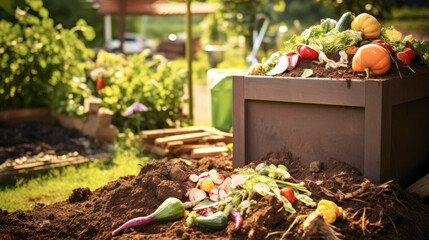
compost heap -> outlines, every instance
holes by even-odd
[[[184,202],[189,200],[185,195],[188,189],[195,188],[195,184],[188,180],[189,176],[210,170],[200,167],[206,165],[216,168],[216,161],[221,167],[216,170],[227,177],[238,173],[227,170],[231,168],[231,157],[203,158],[198,170],[184,163],[156,162],[143,166],[138,176],[128,176],[120,178],[92,192],[88,189],[75,189],[67,201],[46,205],[39,204],[33,211],[19,211],[11,213],[0,211],[0,239],[107,239],[111,238],[134,239],[264,239],[268,233],[279,230],[280,234],[269,237],[269,239],[279,238],[283,233],[299,215],[308,215],[315,211],[315,207],[308,207],[300,201],[295,201],[292,205],[297,212],[293,214],[286,212],[283,203],[271,194],[264,197],[257,193],[251,198],[257,202],[245,216],[242,225],[238,230],[234,230],[235,223],[230,219],[226,228],[217,231],[193,225],[188,228],[185,218],[169,222],[155,222],[145,227],[130,228],[114,237],[110,234],[114,230],[132,218],[149,215],[167,198],[174,197]],[[343,208],[347,216],[346,220],[338,220],[333,223],[334,229],[342,239],[429,239],[429,206],[424,204],[420,199],[406,191],[396,184],[390,182],[381,184],[371,182],[364,177],[354,168],[342,162],[331,160],[324,162],[314,162],[310,166],[302,164],[288,153],[271,153],[264,158],[246,166],[247,169],[252,169],[260,163],[286,166],[291,177],[287,181],[294,183],[304,182],[306,187],[311,193],[312,201],[317,202],[323,199],[331,200]],[[304,232],[302,218],[291,230],[286,239],[302,239]]]
[[[377,19],[369,14],[363,13],[356,16],[350,12],[346,12],[338,21],[330,18],[322,19],[320,24],[312,26],[304,31],[299,35],[293,35],[288,41],[284,42],[284,49],[274,53],[270,58],[252,66],[251,73],[255,75],[261,75],[291,77],[318,77],[340,79],[366,79],[407,78],[414,75],[429,72],[429,41],[419,41],[412,39],[412,35],[404,36],[392,26],[381,26]]]

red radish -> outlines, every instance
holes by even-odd
[[[233,220],[235,223],[235,225],[234,230],[236,231],[241,227],[243,220],[241,215],[240,212],[238,212],[235,208],[231,210],[230,215]]]
[[[221,175],[224,179],[224,180],[228,177],[224,174],[221,174]]]
[[[216,202],[219,201],[219,196],[218,191],[213,191],[215,192],[211,192],[209,198],[211,200]]]
[[[219,192],[219,198],[221,201],[225,200],[228,196],[228,194],[224,191],[226,190],[220,189]]]
[[[302,57],[300,55],[296,54],[289,56],[289,65],[287,69],[287,70],[291,70],[295,68],[299,63]]]
[[[415,56],[414,52],[411,48],[407,47],[402,51],[405,52],[407,54],[411,61],[415,58]]]
[[[209,171],[209,175],[210,179],[214,182],[213,183],[218,185],[223,183],[224,179],[215,169],[213,169]]]
[[[265,74],[270,76],[274,75],[277,75],[282,73],[286,71],[289,66],[289,60],[288,56],[282,55],[277,59],[277,63],[275,67]]]
[[[227,194],[229,194],[231,190],[230,187],[231,189],[231,181],[232,183],[231,177],[230,179],[229,177],[225,179],[223,183],[219,186],[219,189],[223,189]]]
[[[248,177],[246,177],[242,175],[239,174],[232,176],[231,183],[231,187],[235,188],[236,187],[240,185],[244,184],[247,178]]]
[[[199,179],[199,176],[195,174],[193,174],[189,176],[188,180],[193,183],[197,183]]]
[[[199,179],[208,177],[209,176],[208,172],[205,172],[201,173],[198,177]]]
[[[156,209],[154,213],[144,217],[138,217],[130,220],[112,232],[113,236],[118,234],[128,228],[141,227],[145,226],[155,221],[160,221],[164,222],[173,221],[183,217],[185,212],[185,208],[183,204],[179,199],[171,197],[167,199]]]
[[[189,193],[189,198],[191,202],[200,201],[206,198],[207,197],[206,192],[200,189],[196,188],[193,188],[188,191]]]

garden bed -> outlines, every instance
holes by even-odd
[[[92,139],[83,135],[76,130],[63,127],[59,125],[44,123],[19,123],[15,124],[9,123],[0,123],[0,132],[3,132],[0,136],[0,178],[12,175],[66,165],[86,162],[92,159],[108,156],[107,149],[109,144],[98,144]]]
[[[138,176],[125,176],[92,192],[88,189],[76,189],[67,201],[47,205],[39,204],[33,211],[19,211],[11,213],[0,211],[0,238],[5,239],[25,238],[30,239],[58,238],[65,239],[109,239],[113,230],[131,218],[151,214],[167,197],[176,197],[184,201],[186,191],[194,185],[186,180],[190,174],[208,170],[201,165],[196,169],[180,161],[176,163],[166,162],[157,162],[143,166]],[[248,165],[252,167],[261,162],[286,165],[295,181],[304,181],[311,192],[314,201],[325,199],[333,200],[348,212],[347,220],[334,223],[338,231],[348,239],[427,239],[429,235],[429,206],[394,183],[379,184],[370,182],[354,168],[345,163],[337,161],[328,161],[323,163],[320,169],[311,168],[295,159],[288,153],[273,153]],[[127,230],[116,238],[121,239],[172,239],[176,238],[187,239],[264,239],[267,233],[274,231],[285,231],[297,215],[310,213],[315,210],[298,201],[292,205],[297,210],[296,214],[287,214],[279,201],[271,196],[264,197],[254,196],[258,201],[244,221],[239,231],[234,231],[234,224],[231,220],[226,229],[218,231],[208,230],[198,227],[185,227],[185,219],[167,223],[154,223],[146,227]],[[231,174],[231,158],[220,157],[200,160],[206,162],[208,168],[218,168],[220,173]],[[291,238],[296,239],[302,236],[302,225],[293,229]],[[343,197],[349,193],[353,197]]]

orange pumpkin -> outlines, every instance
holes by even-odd
[[[383,74],[387,72],[390,68],[391,63],[389,54],[386,49],[378,45],[374,44],[369,44],[359,48],[352,60],[352,67],[353,71],[358,72],[366,72],[367,74],[366,78],[368,78],[370,72],[371,72],[377,75]]]

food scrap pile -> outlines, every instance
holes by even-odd
[[[328,77],[357,78],[375,78],[379,76],[390,75],[395,71],[401,79],[405,75],[421,70],[423,65],[429,66],[429,42],[413,40],[411,35],[404,36],[392,26],[382,27],[376,18],[369,14],[363,13],[356,16],[350,12],[346,12],[338,21],[331,19],[322,19],[320,25],[315,25],[307,29],[300,35],[295,35],[289,40],[284,43],[285,51],[277,51],[267,60],[252,66],[251,74],[274,76],[299,76],[304,78],[318,75],[313,71],[321,66],[328,70],[333,69],[345,72],[344,76],[333,75]],[[298,74],[293,72],[300,64],[302,60],[306,60],[305,69]]]
[[[266,239],[315,237],[329,239],[427,239],[429,235],[429,206],[394,183],[374,183],[359,174],[358,170],[342,162],[332,160],[303,165],[289,153],[270,153],[264,158],[250,164],[241,169],[229,170],[232,165],[231,158],[223,157],[201,159],[204,163],[197,169],[182,162],[157,162],[143,166],[139,174],[120,178],[94,191],[87,189],[76,189],[67,201],[47,205],[39,204],[33,211],[20,211],[14,212],[0,211],[0,239],[45,239],[49,238],[74,239],[205,239]],[[201,166],[210,164],[211,169],[202,169]]]

